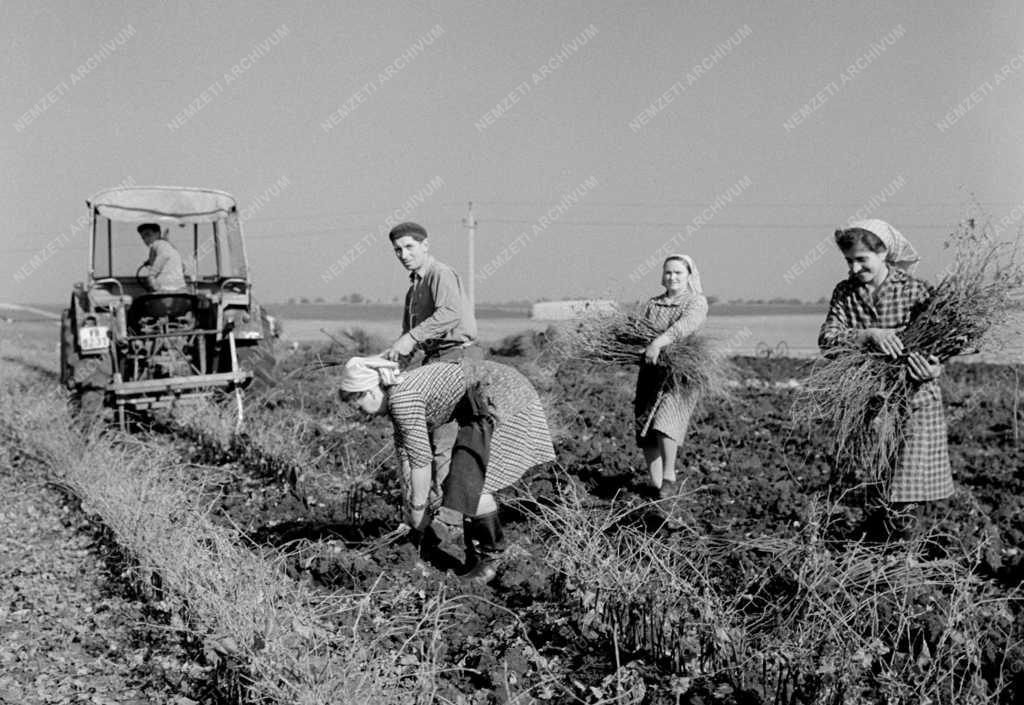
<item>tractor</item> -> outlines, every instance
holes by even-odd
[[[86,419],[114,415],[123,429],[134,416],[211,397],[234,394],[239,424],[243,415],[242,392],[255,378],[271,384],[274,378],[273,320],[254,299],[236,201],[225,192],[196,187],[133,187],[102,190],[86,202],[91,221],[88,271],[84,282],[74,284],[69,306],[61,313],[61,383],[69,390],[74,407]],[[156,230],[162,253],[172,247],[181,263],[171,288],[154,285],[153,243],[140,236],[145,228]]]

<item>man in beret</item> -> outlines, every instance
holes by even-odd
[[[180,254],[170,242],[163,238],[160,226],[156,223],[144,223],[136,228],[143,241],[149,249],[148,257],[144,264],[148,269],[148,274],[143,278],[148,289],[155,292],[169,292],[182,291],[186,289],[183,262]]]
[[[405,298],[402,328],[403,334],[381,354],[388,359],[395,360],[409,356],[418,349],[424,353],[423,364],[444,360],[455,361],[467,356],[478,358],[483,357],[477,344],[477,325],[459,276],[452,267],[437,260],[429,252],[429,243],[426,230],[417,223],[407,222],[395,226],[388,235],[396,256],[410,274],[410,285]]]
[[[424,353],[423,364],[445,361],[456,362],[463,358],[482,359],[482,351],[477,344],[477,327],[474,313],[459,277],[453,268],[430,255],[427,231],[418,223],[406,222],[396,226],[388,233],[395,255],[410,274],[410,285],[405,298],[402,327],[403,334],[382,353],[383,357],[396,361],[411,355],[418,349]],[[448,474],[453,446],[459,429],[457,422],[453,421],[430,430],[433,454],[431,504],[440,504],[441,484]],[[446,519],[446,510],[442,510],[442,520]]]

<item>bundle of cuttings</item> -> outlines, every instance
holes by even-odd
[[[652,326],[648,321],[631,314],[613,314],[584,318],[568,335],[568,344],[564,346],[564,354],[569,359],[593,363],[623,365],[639,365],[643,363],[644,349],[663,331]],[[657,364],[664,369],[670,382],[695,391],[702,397],[728,397],[731,392],[731,382],[734,378],[732,365],[728,358],[728,351],[718,346],[713,339],[699,333],[694,333],[677,342],[670,344],[661,350]]]

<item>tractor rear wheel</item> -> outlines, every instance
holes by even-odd
[[[84,359],[76,353],[74,334],[72,329],[70,309],[65,309],[61,315],[60,366],[60,383],[70,391],[71,409],[73,414],[87,424],[102,418],[104,410],[105,391],[96,384],[107,376],[111,365],[108,354]]]
[[[70,388],[69,383],[73,376],[73,365],[72,354],[77,361],[77,356],[74,352],[74,344],[73,333],[71,329],[70,309],[62,310],[61,319],[60,358],[60,383],[65,386]]]

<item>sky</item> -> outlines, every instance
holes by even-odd
[[[386,232],[395,220],[415,220],[428,228],[431,252],[471,278],[477,302],[582,297],[633,299],[661,292],[657,264],[666,252],[688,252],[698,263],[706,292],[724,299],[821,298],[845,275],[845,263],[830,242],[831,232],[859,214],[888,220],[912,241],[923,257],[917,274],[931,278],[949,262],[943,240],[975,208],[1015,233],[1024,218],[1024,23],[1015,0],[970,3],[810,2],[403,2],[267,2],[5,2],[0,3],[0,162],[8,176],[0,186],[5,225],[0,238],[0,302],[61,303],[87,272],[87,233],[78,224],[90,194],[119,184],[200,186],[232,192],[242,210],[254,291],[265,303],[303,297],[335,301],[352,293],[387,301],[404,293],[408,277],[391,252]],[[467,203],[473,202],[475,275],[469,275]]]

